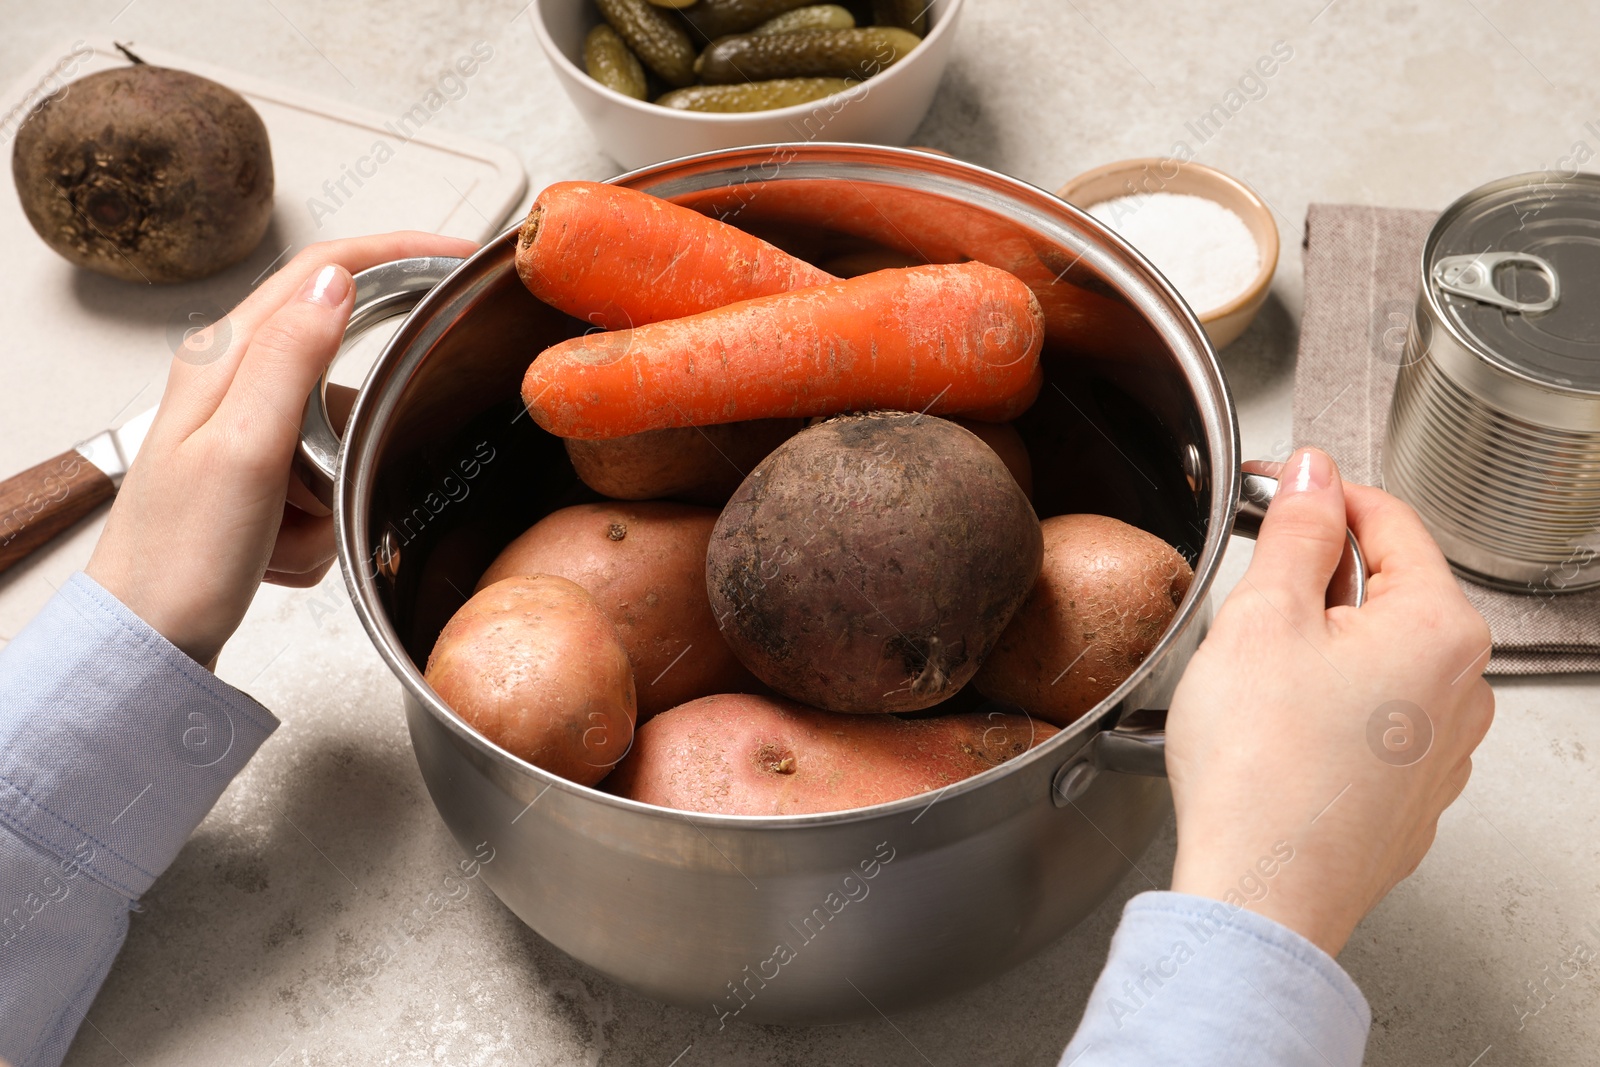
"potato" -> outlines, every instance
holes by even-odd
[[[784,699],[752,695],[713,695],[664,712],[640,729],[633,748],[605,785],[608,791],[634,800],[685,811],[743,815],[783,815],[833,811],[878,804],[939,789],[1003,763],[1057,733],[1056,728],[1023,716],[997,712],[905,721],[893,716],[842,715],[811,709]]]
[[[674,427],[609,439],[565,441],[566,451],[581,481],[602,495],[623,500],[674,499],[691,503],[722,506],[751,469],[804,424],[802,419],[765,419],[701,427]]]
[[[577,583],[589,593],[613,624],[634,668],[641,723],[659,711],[711,693],[760,689],[758,681],[741,665],[720,634],[707,597],[704,574],[707,546],[718,514],[710,509],[665,502],[580,504],[549,514],[506,547],[480,579],[478,589],[513,575],[554,574]]]
[[[837,417],[803,431],[774,451],[742,484],[718,520],[707,557],[707,588],[728,644],[757,677],[786,696],[836,712],[892,712],[924,709],[949,697],[969,680],[1033,585],[1043,550],[1038,522],[1021,489],[996,454],[973,434],[946,420],[901,411]]]
[[[478,592],[458,610],[440,633],[428,661],[425,678],[442,700],[489,740],[519,758],[575,782],[590,786],[602,780],[632,744],[636,713],[634,680],[628,657],[611,623],[584,589],[561,577],[510,577]]]
[[[1033,497],[1032,463],[1022,436],[1011,423],[991,423],[967,418],[955,417],[950,420],[977,436],[995,452],[1006,466],[1031,503]]]
[[[973,684],[987,697],[1019,706],[1054,725],[1067,726],[1101,701],[1132,674],[1163,637],[1192,581],[1193,573],[1185,558],[1160,538],[1115,519],[1098,515],[1062,515],[1043,520],[1044,562],[1038,582],[980,669]]]

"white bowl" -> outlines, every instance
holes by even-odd
[[[748,145],[803,141],[837,141],[905,145],[926,114],[946,65],[963,0],[931,0],[929,32],[921,45],[888,69],[842,93],[800,105],[750,113],[704,113],[665,108],[609,90],[588,76],[582,64],[582,45],[589,30],[601,20],[592,0],[538,0],[537,36],[567,94],[595,134],[603,150],[625,168],[632,169],[688,154]]]

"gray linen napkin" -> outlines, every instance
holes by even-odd
[[[1304,258],[1304,313],[1300,336],[1294,398],[1294,438],[1297,444],[1321,447],[1336,459],[1345,480],[1379,485],[1382,452],[1390,402],[1417,291],[1421,248],[1437,213],[1346,205],[1312,204],[1308,211]],[[1515,595],[1461,580],[1463,590],[1490,625],[1495,646],[1487,674],[1504,676],[1600,672],[1600,591],[1560,594],[1538,591]]]

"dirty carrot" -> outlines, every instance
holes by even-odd
[[[548,187],[538,196],[519,234],[515,263],[520,278],[536,297],[570,315],[606,329],[624,329],[699,313],[739,301],[827,283],[834,277],[733,226],[644,193],[612,185],[587,182],[561,182]]]
[[[587,334],[553,346],[536,357],[523,381],[523,398],[537,424],[560,437],[604,439],[668,427],[713,424],[760,418],[826,415],[877,408],[957,414],[977,411],[991,419],[1012,407],[1025,407],[1038,392],[1038,361],[1044,333],[1041,309],[1030,288],[1003,270],[973,262],[886,270],[810,288],[740,302],[695,315],[631,329]]]
[[[972,407],[960,413],[965,417],[979,422],[1006,423],[1018,418],[1036,402],[1042,390],[1045,378],[1043,366],[1036,363],[1033,372],[1024,386],[994,404]],[[1046,318],[1046,331],[1049,322]]]
[[[916,262],[982,261],[1014,274],[1030,286],[1041,301],[1050,340],[1073,351],[1124,359],[1131,339],[1148,333],[1148,326],[1130,304],[1107,295],[1088,264],[1042,246],[1018,225],[985,211],[950,211],[931,194],[884,185],[864,186],[850,181],[767,182],[739,215],[742,222],[767,226],[795,226],[863,239],[876,246],[916,257]],[[843,276],[847,264],[820,258],[816,261]]]

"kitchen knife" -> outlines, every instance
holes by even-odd
[[[0,483],[0,572],[6,571],[93,511],[100,504],[114,496],[150,428],[157,410],[155,406],[125,422],[120,428],[100,432],[74,448]]]

